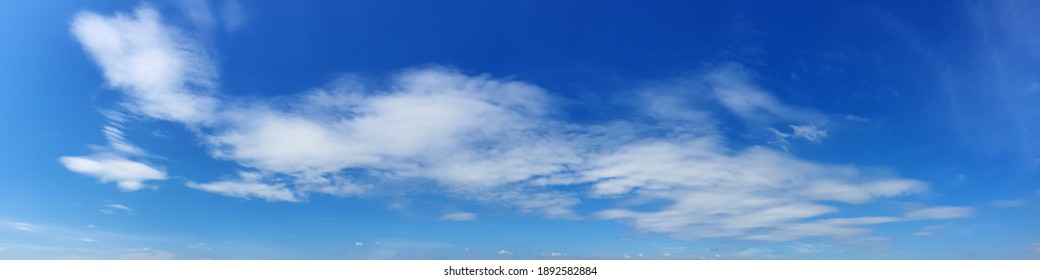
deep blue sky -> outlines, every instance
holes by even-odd
[[[1040,221],[1034,218],[1040,198],[1040,110],[1040,23],[1033,19],[1040,5],[1027,2],[976,3],[969,1],[864,2],[670,1],[350,1],[342,3],[259,3],[229,1],[0,3],[0,167],[0,258],[365,259],[713,258],[734,259],[1037,259],[1040,255]]]

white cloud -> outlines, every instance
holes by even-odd
[[[79,240],[86,243],[93,243],[98,241],[90,238],[80,238]]]
[[[105,214],[114,214],[116,209],[117,210],[121,211],[127,214],[132,214],[133,210],[130,208],[124,205],[120,204],[105,204],[102,209],[98,210]]]
[[[914,210],[905,214],[904,218],[911,220],[949,219],[960,218],[971,216],[974,212],[973,208],[963,207],[941,206],[942,207],[932,207]]]
[[[475,213],[465,212],[459,211],[457,212],[453,212],[445,214],[440,217],[441,220],[452,221],[469,221],[476,220],[477,217]]]
[[[773,133],[781,147],[785,150],[787,150],[787,144],[789,143],[789,139],[802,139],[814,143],[820,143],[822,139],[827,137],[827,131],[819,128],[815,125],[789,125],[791,132],[783,132],[777,129],[770,127],[769,130]]]
[[[204,140],[214,158],[233,162],[245,170],[238,178],[207,183],[188,183],[189,187],[228,196],[279,201],[303,201],[312,193],[358,196],[380,185],[393,185],[414,180],[437,183],[432,187],[453,197],[491,204],[505,205],[551,217],[582,218],[573,208],[587,200],[622,199],[625,203],[594,213],[598,218],[623,220],[639,230],[686,239],[721,237],[774,241],[819,237],[867,244],[884,241],[869,235],[871,224],[964,217],[972,213],[969,207],[937,207],[914,210],[903,215],[854,217],[842,212],[842,206],[925,192],[927,183],[888,174],[868,172],[854,166],[817,163],[764,147],[732,147],[709,112],[669,100],[676,95],[647,93],[655,99],[645,103],[651,123],[638,120],[589,125],[569,124],[554,118],[553,97],[536,85],[482,75],[469,75],[447,68],[429,67],[403,71],[384,86],[359,86],[367,83],[348,80],[293,96],[245,101],[218,97],[216,72],[201,44],[176,29],[162,24],[156,11],[143,6],[131,16],[118,14],[109,18],[84,11],[75,17],[71,31],[101,67],[109,85],[125,93],[127,109],[140,115],[183,124]],[[785,103],[750,82],[751,72],[731,63],[702,76],[695,92],[748,122],[770,127],[778,123],[790,124],[790,132],[773,131],[780,139],[796,138],[819,143],[828,133],[817,125],[827,120],[818,112]],[[165,172],[122,157],[63,157],[62,162],[71,170],[117,183],[124,189],[139,189],[143,181],[166,179]],[[448,220],[473,220],[477,214],[460,212],[441,217]],[[113,144],[124,139],[121,129],[109,137]],[[113,148],[127,153],[136,149]]]
[[[121,128],[118,127],[120,123],[110,122],[110,124],[103,127],[103,132],[107,141],[109,142],[109,147],[117,153],[128,155],[142,155],[146,153],[140,148],[134,145],[125,139],[125,135]]]
[[[61,157],[60,162],[69,170],[86,175],[97,177],[101,183],[115,182],[120,189],[124,191],[135,191],[144,187],[143,182],[150,180],[164,180],[168,177],[165,172],[150,166],[146,164],[115,156],[99,156],[98,155],[85,157]]]
[[[9,228],[25,232],[31,232],[38,231],[40,228],[36,226],[31,224],[22,222],[6,221],[0,221],[0,224],[2,224]]]
[[[192,188],[224,195],[229,196],[243,198],[258,198],[270,201],[277,201],[296,202],[300,200],[296,195],[282,183],[271,183],[263,182],[259,174],[246,172],[241,172],[239,180],[229,180],[206,183],[197,183],[191,182],[187,185]]]
[[[124,253],[120,257],[121,259],[128,260],[167,260],[176,259],[176,255],[172,253],[166,251],[153,249],[145,247],[146,248],[124,249]]]
[[[790,125],[793,132],[792,138],[800,138],[811,142],[818,143],[823,139],[827,137],[827,133],[826,130],[821,129],[814,125]]]
[[[912,233],[913,235],[920,236],[934,236],[939,235],[939,232],[948,228],[953,225],[950,223],[945,224],[928,226],[922,228],[918,231]]]
[[[143,182],[151,180],[167,180],[166,172],[145,163],[129,159],[129,157],[148,155],[145,151],[127,140],[122,128],[127,116],[113,111],[102,112],[108,120],[108,124],[103,127],[102,131],[109,145],[101,147],[94,147],[95,153],[89,156],[71,157],[63,157],[58,160],[71,171],[98,178],[102,183],[115,182],[122,191],[135,191],[144,187]]]
[[[213,247],[205,243],[197,243],[191,244],[186,246],[188,249],[208,251],[213,249]]]
[[[194,24],[196,28],[203,30],[211,30],[216,24],[216,19],[210,9],[208,1],[202,0],[185,0],[183,1],[177,1],[181,9],[188,19]]]
[[[624,209],[612,209],[599,212],[600,218],[629,220],[638,229],[649,232],[666,233],[680,239],[692,239],[716,237],[734,237],[754,239],[789,239],[785,238],[770,238],[753,233],[803,224],[799,221],[837,212],[839,208],[822,202],[864,203],[879,197],[892,197],[923,192],[927,188],[923,182],[904,179],[871,176],[849,166],[828,166],[805,161],[764,148],[752,148],[742,151],[726,152],[715,139],[701,138],[684,143],[654,142],[623,147],[613,154],[594,162],[595,168],[583,173],[600,182],[593,185],[594,192],[601,195],[620,195],[638,190],[636,200],[644,204],[664,205],[658,210],[650,212]],[[836,237],[854,231],[843,224],[828,227]],[[828,236],[827,232],[822,231],[817,235]]]
[[[364,242],[361,242],[359,241],[354,243],[354,247],[363,247],[365,245]]]
[[[117,14],[111,18],[88,12],[80,12],[73,18],[72,33],[100,66],[110,86],[121,90],[129,96],[127,107],[133,111],[159,119],[196,123],[208,121],[217,104],[213,97],[199,93],[211,91],[215,84],[215,70],[198,44],[190,40],[179,31],[162,24],[158,13],[151,8],[143,7],[136,10],[133,15]]]
[[[845,120],[853,122],[869,122],[872,121],[868,118],[860,116],[849,114],[848,113],[845,117]]]
[[[248,19],[246,11],[239,0],[229,0],[224,3],[221,9],[223,24],[226,31],[231,32],[235,31],[246,25],[248,23]]]
[[[996,200],[991,202],[991,205],[995,207],[1001,207],[1006,208],[1023,206],[1027,204],[1026,200],[1022,199],[1015,199],[1013,200]]]
[[[818,250],[817,246],[810,244],[799,243],[793,246],[789,247],[796,252],[804,254],[806,253],[810,253],[818,251]]]
[[[816,123],[826,119],[820,114],[808,109],[785,104],[764,90],[754,86],[749,82],[751,73],[740,64],[728,64],[720,67],[706,76],[712,88],[712,92],[717,100],[725,107],[738,116],[746,120],[758,122],[789,121]]]
[[[504,250],[499,250],[497,253],[498,255],[503,256],[510,256],[514,255],[514,253],[510,251]]]
[[[542,254],[541,252],[541,256],[546,257],[555,257],[553,258],[559,257],[563,257],[568,255],[566,253],[554,252],[547,253],[543,252]]]

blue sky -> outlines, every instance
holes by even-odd
[[[1040,259],[1040,145],[1036,134],[1040,125],[1040,23],[1033,17],[1040,5],[1024,1],[989,3],[946,1],[904,3],[739,1],[734,3],[657,3],[614,1],[350,1],[345,3],[270,3],[230,1],[0,3],[0,149],[0,259],[928,259]]]

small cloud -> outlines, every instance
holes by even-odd
[[[954,178],[953,183],[956,185],[962,185],[967,183],[968,182],[968,178],[966,175],[962,174],[959,174]]]
[[[93,229],[97,228],[96,227],[96,226],[92,224],[89,224],[85,226],[88,228]]]
[[[905,214],[905,218],[911,220],[947,219],[960,218],[971,216],[974,211],[972,208],[966,207],[941,206],[939,207],[932,207],[911,211]]]
[[[97,241],[95,239],[87,238],[80,238],[79,240],[83,242],[89,243],[93,243]]]
[[[786,151],[790,139],[802,139],[814,143],[819,143],[828,136],[826,130],[818,128],[817,126],[809,124],[810,125],[789,125],[791,132],[784,132],[774,128],[768,128],[775,136],[779,145]]]
[[[187,246],[188,249],[199,250],[210,250],[213,248],[212,247],[204,243],[200,243],[202,242],[193,244]]]
[[[666,252],[661,255],[666,258],[670,258],[673,257],[673,254],[669,252]]]
[[[498,255],[503,256],[510,256],[514,255],[514,253],[510,251],[504,250],[499,250],[497,253]]]
[[[563,257],[568,255],[565,253],[556,252],[544,253],[545,252],[541,253],[541,256],[546,257]]]
[[[361,242],[359,241],[354,243],[354,247],[362,247],[364,246],[364,242]]]
[[[868,118],[854,115],[850,114],[848,114],[845,116],[845,120],[853,122],[869,122],[872,121]]]
[[[188,185],[191,188],[233,197],[244,198],[258,198],[266,200],[270,202],[299,202],[300,200],[294,192],[281,183],[271,183],[265,182],[260,174],[249,172],[239,172],[240,180],[227,180],[208,183],[199,183],[189,182]]]
[[[233,32],[247,24],[248,20],[245,10],[239,0],[230,0],[225,2],[221,10],[223,22],[226,31]]]
[[[39,229],[35,226],[31,224],[20,222],[7,222],[8,226],[16,230],[27,232],[33,232],[38,230]]]
[[[789,125],[792,129],[793,133],[792,138],[800,138],[811,142],[818,143],[824,138],[828,137],[826,130],[821,129],[813,125]]]
[[[798,243],[797,245],[789,247],[793,250],[799,253],[810,253],[816,251],[817,249],[816,247],[810,244],[806,244]]]
[[[1026,203],[1026,201],[1022,199],[1016,199],[1012,200],[996,200],[992,202],[991,203],[992,206],[1006,208],[1024,206]]]
[[[133,210],[127,206],[120,204],[105,204],[102,209],[99,209],[99,211],[105,214],[112,215],[110,214],[115,214],[117,212],[122,212],[128,214],[132,214]]]
[[[936,225],[924,227],[922,228],[918,231],[912,233],[913,235],[918,236],[933,236],[938,235],[938,231],[945,229],[951,226],[953,224],[945,224],[941,225]]]
[[[476,214],[468,212],[458,211],[460,212],[456,212],[448,213],[440,217],[440,220],[453,221],[471,221],[476,219]]]
[[[153,180],[163,180],[167,179],[167,174],[163,171],[143,163],[120,157],[104,156],[91,156],[87,157],[61,157],[60,161],[68,170],[78,173],[98,178],[99,182],[106,183],[115,182],[119,189],[125,191],[136,191],[144,188],[143,182]]]
[[[128,260],[165,260],[174,259],[177,257],[175,255],[169,252],[158,250],[151,249],[146,247],[147,248],[133,249],[126,249],[125,252],[121,258]]]

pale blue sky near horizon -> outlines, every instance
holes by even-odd
[[[279,3],[219,0],[211,1],[0,1],[0,169],[0,259],[1040,259],[1040,142],[1040,22],[1034,17],[1040,5],[1026,1],[813,2],[477,1],[368,1]]]

